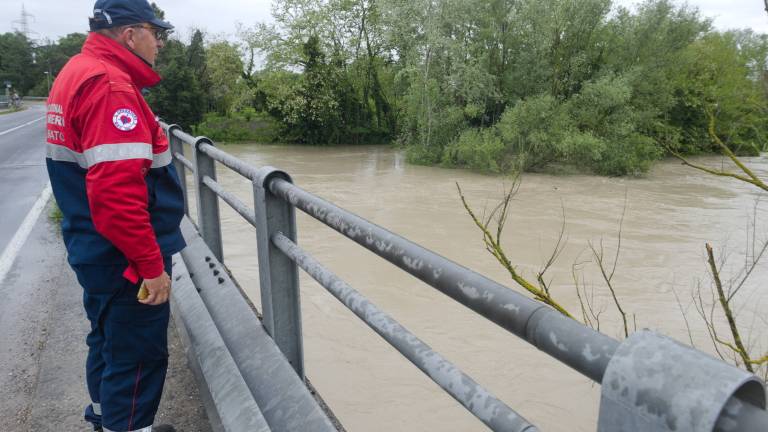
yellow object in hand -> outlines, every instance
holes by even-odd
[[[144,300],[149,296],[149,292],[144,281],[142,281],[142,283],[137,294],[137,299],[140,300]]]

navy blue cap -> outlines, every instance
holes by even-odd
[[[90,21],[90,28],[92,31],[126,25],[144,23],[148,23],[156,27],[169,30],[174,28],[171,24],[158,18],[147,0],[97,0],[94,6],[93,17]]]

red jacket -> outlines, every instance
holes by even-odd
[[[63,229],[71,263],[99,263],[126,260],[129,268],[125,276],[135,281],[136,277],[155,278],[163,273],[163,257],[184,248],[178,225],[183,214],[183,203],[178,179],[172,165],[167,139],[141,93],[141,89],[156,85],[160,80],[159,75],[141,59],[113,40],[97,33],[90,33],[81,52],[70,60],[57,77],[48,99],[47,130],[47,164],[55,196],[64,214]]]

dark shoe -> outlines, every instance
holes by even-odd
[[[176,429],[171,425],[165,424],[161,424],[163,425],[153,426],[152,428],[152,432],[176,432]]]

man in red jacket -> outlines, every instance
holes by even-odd
[[[92,328],[86,339],[89,351],[86,363],[87,383],[91,401],[86,408],[85,417],[98,431],[151,431],[162,392],[167,366],[167,330],[169,315],[171,256],[185,246],[179,226],[183,213],[183,198],[177,174],[172,164],[167,139],[142,95],[142,90],[157,84],[161,80],[153,68],[159,49],[163,47],[163,34],[173,26],[157,18],[147,0],[97,0],[90,21],[90,33],[80,53],[71,59],[56,78],[48,100],[47,127],[47,167],[56,200],[63,213],[62,230],[70,262],[84,290],[84,306]],[[142,282],[150,294],[146,299],[138,300],[137,293]],[[154,427],[154,432],[173,431],[172,427],[165,425]]]

